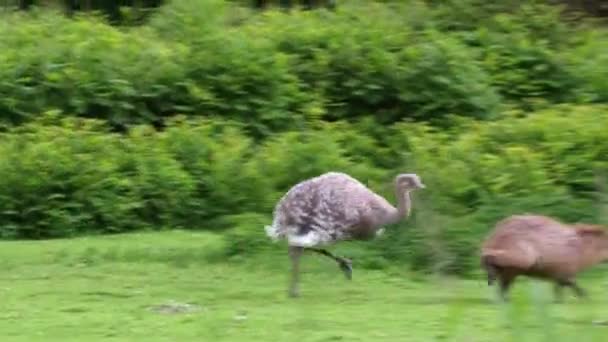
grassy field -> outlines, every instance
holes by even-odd
[[[302,296],[295,300],[286,298],[288,260],[282,255],[259,256],[252,260],[217,261],[217,251],[222,248],[221,239],[215,235],[183,232],[165,232],[38,242],[0,242],[0,341],[344,341],[575,341],[605,341],[608,337],[608,315],[607,284],[598,277],[584,277],[580,283],[590,292],[590,300],[580,301],[570,295],[564,304],[553,304],[551,288],[548,284],[522,280],[515,285],[512,303],[500,304],[483,280],[462,280],[415,276],[401,270],[377,271],[356,269],[352,282],[347,282],[332,263],[318,256],[308,256],[303,263]]]

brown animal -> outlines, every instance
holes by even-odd
[[[500,293],[503,299],[507,300],[507,294],[516,277],[522,275],[534,278],[548,280],[555,283],[555,292],[556,300],[560,301],[562,297],[562,288],[566,286],[571,288],[579,297],[584,297],[587,293],[576,284],[575,279],[576,274],[587,268],[608,260],[608,232],[598,225],[580,224],[567,224],[546,216],[536,215],[517,215],[508,217],[497,223],[494,230],[483,244],[481,252],[481,264],[487,273],[489,286],[498,278]]]

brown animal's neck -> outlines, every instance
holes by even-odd
[[[582,244],[582,258],[581,263],[583,268],[589,267],[602,262],[608,261],[607,254],[599,239],[593,236],[581,236]]]

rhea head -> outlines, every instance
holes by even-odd
[[[397,187],[402,190],[407,191],[412,191],[420,189],[424,189],[426,186],[422,182],[419,176],[410,172],[409,174],[400,174],[396,176],[395,181]]]

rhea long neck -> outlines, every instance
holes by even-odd
[[[411,210],[411,200],[410,193],[409,189],[405,189],[397,187],[396,189],[397,207],[389,216],[386,221],[386,224],[393,224],[398,222],[405,217],[409,217]]]

